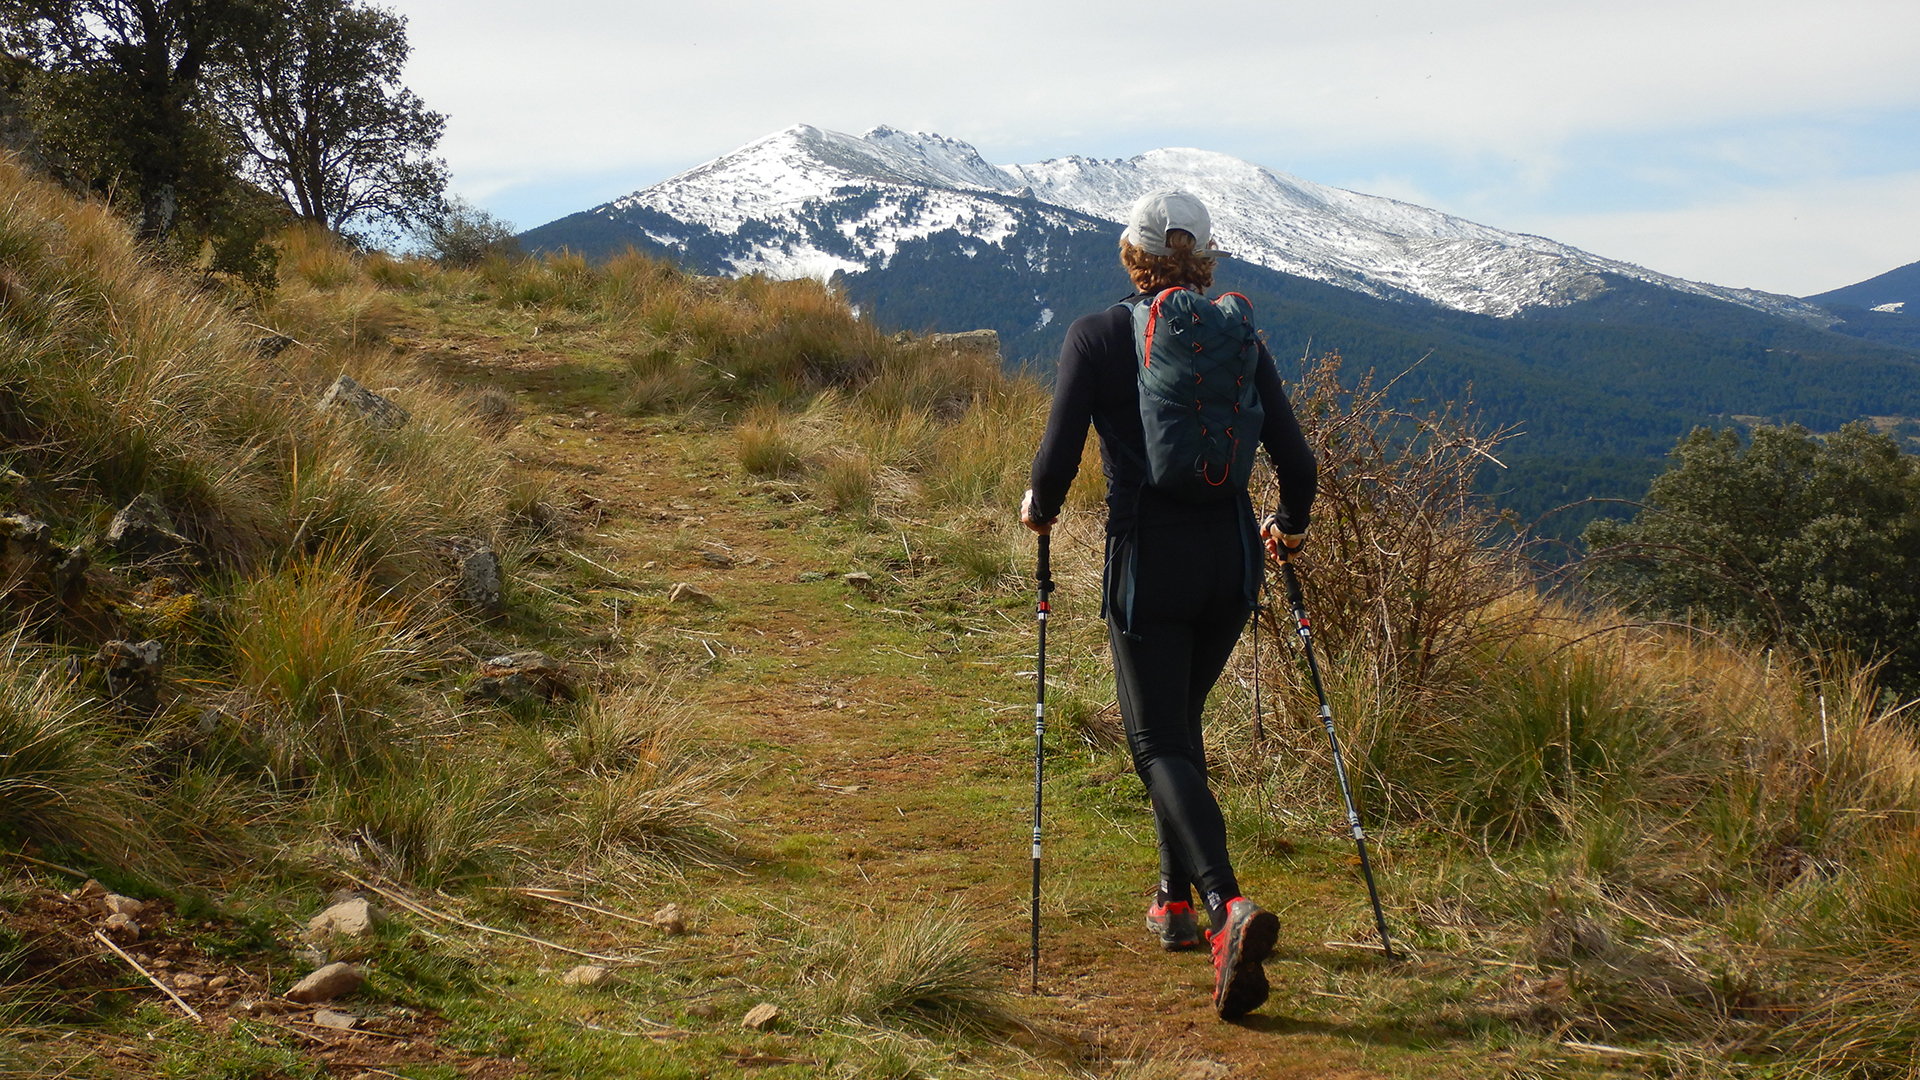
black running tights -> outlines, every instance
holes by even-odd
[[[1172,898],[1183,899],[1198,884],[1210,909],[1216,909],[1240,893],[1227,850],[1224,818],[1209,788],[1201,722],[1204,700],[1220,677],[1251,610],[1244,589],[1242,539],[1238,523],[1230,517],[1209,524],[1140,525],[1137,538],[1133,636],[1124,635],[1110,612],[1109,626],[1119,703],[1136,769],[1151,796],[1159,845],[1162,877]]]

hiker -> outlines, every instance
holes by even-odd
[[[1257,528],[1247,484],[1255,447],[1253,432],[1223,444],[1234,467],[1192,466],[1186,447],[1196,435],[1222,442],[1222,425],[1181,428],[1193,411],[1170,418],[1164,401],[1142,389],[1149,376],[1201,383],[1199,371],[1175,339],[1218,309],[1243,313],[1251,306],[1233,293],[1208,303],[1216,257],[1207,210],[1192,194],[1164,189],[1144,196],[1133,205],[1119,252],[1136,292],[1121,303],[1074,321],[1063,345],[1051,410],[1021,510],[1021,521],[1036,533],[1049,533],[1077,472],[1089,422],[1099,435],[1108,513],[1102,613],[1108,624],[1119,703],[1135,766],[1151,797],[1160,855],[1160,884],[1145,921],[1167,951],[1195,949],[1202,943],[1191,892],[1197,886],[1209,914],[1217,1014],[1228,1020],[1260,1006],[1269,992],[1262,963],[1276,943],[1278,918],[1242,896],[1227,850],[1225,820],[1208,784],[1201,726],[1202,709],[1252,612],[1267,556],[1302,543],[1317,482],[1317,465],[1285,395],[1275,362],[1244,317],[1232,329],[1251,341],[1238,347],[1226,380],[1252,381],[1233,409],[1260,412],[1257,434],[1280,478],[1280,507]],[[1159,337],[1151,355],[1159,371],[1143,365],[1140,341]],[[1168,312],[1185,304],[1191,309],[1170,334]],[[1148,444],[1149,425],[1163,445]]]

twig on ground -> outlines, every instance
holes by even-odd
[[[134,969],[155,987],[159,989],[197,1023],[204,1023],[204,1017],[200,1013],[182,999],[174,990],[163,983],[125,951],[99,930],[94,930],[93,936]]]
[[[23,854],[24,853],[8,852],[11,856],[31,864],[58,871],[85,881],[91,879],[91,875],[78,870]]]
[[[655,1032],[639,1032],[623,1031],[589,1023],[575,1022],[582,1029],[624,1037],[635,1038],[646,1038],[658,1041],[675,1040],[691,1037],[691,1032],[670,1028]]]
[[[524,888],[506,889],[510,894],[533,898],[603,915],[635,924],[657,929],[657,924],[651,919],[628,915],[595,905],[579,902],[556,895],[550,890]]]
[[[1605,1055],[1641,1058],[1655,1058],[1661,1055],[1608,1045],[1570,1040],[1562,1040],[1561,1045],[1577,1051]]]
[[[399,894],[363,880],[350,873],[341,873],[350,880],[421,916],[485,933],[524,941],[565,953],[621,967],[653,965],[656,961],[641,957],[614,957],[573,948],[533,936],[488,926],[435,911]]]

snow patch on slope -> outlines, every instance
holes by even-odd
[[[820,277],[887,267],[904,244],[950,230],[965,239],[970,258],[987,246],[1005,249],[1031,216],[1079,230],[1089,225],[1059,208],[1118,223],[1141,194],[1172,186],[1196,193],[1211,209],[1217,243],[1243,260],[1383,298],[1423,299],[1445,307],[1503,317],[1589,298],[1606,289],[1605,275],[1616,275],[1826,326],[1835,320],[1822,309],[1797,298],[1686,281],[1536,236],[1500,230],[1417,205],[1321,185],[1222,154],[1196,149],[1160,149],[1125,160],[1070,157],[1023,165],[993,166],[965,141],[879,126],[858,137],[797,124],[593,211],[613,220],[643,208],[739,241],[722,258],[730,272]],[[1018,253],[1031,269],[1044,273],[1052,266],[1043,244]],[[648,235],[672,247],[682,241],[651,230]]]

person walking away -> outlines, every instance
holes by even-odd
[[[1190,193],[1162,189],[1135,203],[1120,242],[1121,260],[1137,291],[1123,302],[1073,322],[1063,346],[1050,413],[1020,517],[1036,533],[1049,533],[1077,472],[1088,424],[1098,432],[1108,511],[1102,614],[1108,625],[1119,703],[1135,767],[1151,797],[1160,855],[1160,883],[1146,922],[1167,950],[1196,949],[1201,941],[1192,898],[1197,885],[1207,910],[1215,974],[1213,1005],[1223,1020],[1243,1015],[1265,1002],[1269,988],[1262,964],[1278,939],[1278,918],[1243,896],[1228,853],[1224,818],[1208,784],[1201,712],[1252,611],[1268,552],[1301,544],[1316,491],[1317,466],[1286,396],[1274,360],[1253,330],[1248,303],[1234,293],[1207,302],[1216,259],[1206,207]],[[1280,480],[1280,506],[1258,527],[1247,486],[1255,448],[1256,429]],[[1193,405],[1166,381],[1199,387],[1210,377],[1221,397]],[[1224,353],[1208,335],[1217,329],[1230,342]],[[1227,357],[1213,367],[1202,353]]]

